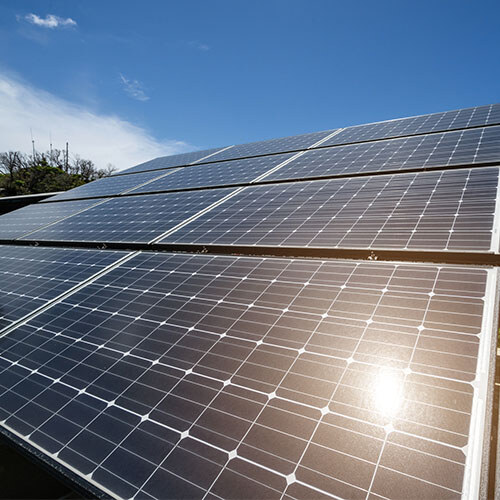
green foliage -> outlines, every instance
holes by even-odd
[[[0,196],[11,196],[61,191],[71,189],[105,176],[110,175],[115,169],[110,166],[106,169],[97,169],[92,161],[79,158],[78,156],[70,161],[62,155],[61,151],[55,150],[50,153],[28,156],[18,152],[8,152],[0,154]]]

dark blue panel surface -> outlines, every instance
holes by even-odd
[[[199,160],[216,152],[222,148],[214,148],[208,150],[198,151],[168,156],[160,157],[153,159],[117,173],[115,175],[126,173],[132,173],[153,170],[183,166],[198,162]]]
[[[324,143],[326,145],[333,145],[409,135],[460,129],[500,123],[500,104],[489,105],[418,116],[348,127]]]
[[[86,209],[96,204],[96,200],[82,200],[80,201],[71,201],[63,203],[42,203],[30,205],[4,215],[0,216],[0,239],[15,239],[42,227]]]
[[[266,179],[286,179],[382,172],[388,170],[423,169],[433,167],[442,167],[500,161],[500,127],[492,127],[389,140],[379,141],[327,148],[308,151],[271,175]]]
[[[174,173],[133,190],[132,192],[149,192],[201,187],[210,186],[220,186],[250,182],[291,157],[293,153],[275,155],[260,157],[194,166],[177,169]]]
[[[144,172],[131,175],[106,177],[65,192],[49,199],[47,201],[67,200],[77,198],[96,197],[100,197],[119,194],[166,174],[172,174],[173,170],[166,172]]]
[[[194,243],[199,244],[285,246],[343,248],[376,248],[461,250],[488,251],[490,247],[497,194],[498,167],[482,168],[313,181],[248,187],[222,204],[162,240],[167,243]]]
[[[29,235],[27,239],[35,241],[48,240],[70,241],[125,242],[148,242],[232,192],[229,188],[212,190],[171,193],[159,195],[144,195],[110,199],[106,203],[96,206],[89,210]],[[56,205],[64,205],[72,202],[61,202]]]
[[[58,249],[27,247],[0,246],[0,329],[21,318],[95,274],[125,255],[123,252],[106,252],[90,250]]]
[[[232,159],[286,152],[306,149],[332,133],[333,130],[324,131],[268,140],[237,145],[233,146],[210,157],[209,161],[216,160],[216,161],[223,160]]]

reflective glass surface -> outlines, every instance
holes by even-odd
[[[105,252],[90,250],[60,249],[50,248],[19,247],[0,245],[0,330],[8,326],[57,297],[79,283],[89,278],[126,254],[121,252]]]
[[[246,258],[161,254],[141,254],[0,339],[0,423],[78,472],[83,478],[121,498],[232,498],[266,498],[381,497],[401,499],[410,491],[426,498],[460,498],[464,485],[465,464],[472,449],[469,428],[477,410],[472,383],[485,384],[477,375],[484,367],[478,364],[484,307],[488,270],[431,265]]]
[[[421,169],[432,167],[445,167],[459,165],[471,165],[478,163],[500,161],[500,127],[492,127],[390,140],[386,140],[320,149],[308,151],[272,174],[267,179],[288,179],[363,173],[374,173],[390,170]]]
[[[327,145],[341,144],[415,134],[430,133],[500,123],[500,104],[489,105],[462,109],[380,122],[344,128],[339,134],[324,142]]]
[[[313,181],[249,187],[162,240],[168,243],[195,243],[200,244],[348,248],[380,248],[489,251],[490,247],[497,193],[498,167],[483,168]]]
[[[250,182],[291,157],[292,153],[275,155],[259,157],[208,164],[186,167],[178,169],[172,174],[133,190],[132,192],[149,192],[212,186],[220,186]]]
[[[47,203],[33,204],[0,216],[0,239],[16,239],[31,232],[88,208],[99,202],[99,200],[82,200],[78,201],[70,201],[63,203]]]
[[[37,241],[66,241],[127,242],[148,242],[222,198],[232,191],[228,189],[211,190],[171,193],[159,195],[144,195],[109,199],[107,202],[29,235],[26,239]],[[75,202],[61,202],[56,205],[62,205]]]

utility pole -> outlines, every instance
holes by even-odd
[[[53,154],[52,141],[51,132],[49,132],[49,136],[50,152],[50,164],[52,167],[53,161]]]
[[[69,151],[69,146],[68,142],[66,142],[66,146],[65,161],[65,170],[67,173],[68,169],[68,165]]]
[[[35,161],[35,143],[32,132],[32,128],[30,128],[31,139],[32,143],[32,147],[33,161]]]

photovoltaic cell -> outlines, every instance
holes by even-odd
[[[293,156],[293,153],[275,155],[245,159],[195,166],[197,165],[178,169],[171,175],[164,177],[139,188],[133,190],[134,193],[141,192],[149,192],[212,186],[221,186],[249,182],[253,180]]]
[[[88,279],[126,254],[122,252],[106,252],[90,250],[59,249],[5,246],[0,247],[0,331],[68,290],[77,284]]]
[[[253,156],[287,152],[306,149],[332,133],[334,130],[325,131],[305,134],[250,143],[237,145],[217,153],[208,160],[213,161],[241,158]]]
[[[436,132],[495,124],[500,124],[500,104],[489,105],[444,112],[399,119],[348,127],[324,143],[326,145],[333,145],[409,135]]]
[[[53,201],[92,197],[100,197],[119,194],[141,185],[166,174],[169,175],[176,171],[173,169],[165,172],[159,172],[159,171],[138,173],[133,175],[106,177],[75,188],[58,195],[49,198],[45,201],[51,202]]]
[[[288,179],[376,172],[391,170],[399,170],[460,165],[471,165],[477,163],[500,161],[500,127],[492,127],[388,140],[333,147],[308,151],[266,178],[266,180]]]
[[[214,148],[208,150],[198,151],[168,156],[160,157],[154,159],[140,164],[125,170],[117,172],[116,175],[127,173],[131,173],[175,167],[187,165],[194,163],[220,150],[222,148]]]
[[[55,203],[33,204],[0,216],[0,239],[16,239],[30,232],[86,209],[96,204],[96,200],[83,200],[79,201],[70,201],[63,203]]]
[[[137,256],[0,339],[0,424],[117,498],[231,498],[244,496],[248,498],[402,498],[413,492],[424,498],[457,498],[478,493],[465,480],[466,464],[477,474],[480,460],[470,461],[475,444],[468,430],[477,417],[473,383],[482,391],[486,387],[478,357],[492,334],[483,315],[495,273],[486,269],[431,265],[247,258],[147,253]]]
[[[143,195],[109,199],[106,203],[96,206],[89,210],[29,235],[25,238],[34,241],[84,241],[107,242],[143,242],[147,243],[232,192],[230,189],[217,189],[218,190],[191,191],[154,195]],[[61,202],[56,205],[64,205],[72,202]]]
[[[255,186],[249,187],[162,240],[167,243],[194,243],[199,244],[347,248],[384,248],[489,251],[497,196],[498,167],[482,168],[313,181]]]

